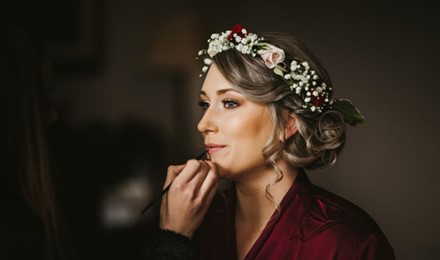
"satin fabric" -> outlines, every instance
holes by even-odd
[[[395,259],[393,249],[375,221],[362,209],[350,202],[338,196],[312,184],[307,177],[306,173],[301,172],[281,202],[279,211],[275,211],[271,219],[248,253],[245,259],[344,259]],[[235,231],[235,194],[233,188],[227,198],[217,197],[214,201],[203,223],[195,235],[194,240],[200,259],[214,259],[230,260],[237,259]]]

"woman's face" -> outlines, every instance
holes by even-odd
[[[248,99],[244,96],[222,76],[215,64],[210,67],[201,90],[200,99],[201,97],[200,105],[204,111],[204,115],[198,125],[198,130],[203,134],[205,146],[208,150],[212,162],[217,166],[220,177],[225,179],[236,180],[250,172],[255,173],[265,168],[265,163],[262,151],[273,131],[273,125],[268,107],[266,105],[253,102]]]

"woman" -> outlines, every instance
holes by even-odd
[[[326,71],[306,48],[295,37],[282,33],[251,34],[238,24],[233,29],[211,36],[208,49],[198,52],[205,65],[201,71],[207,72],[200,94],[204,115],[197,127],[203,136],[211,161],[188,161],[186,165],[170,167],[165,185],[174,182],[161,203],[160,238],[155,253],[165,258],[236,259],[394,259],[393,249],[374,220],[359,207],[310,183],[305,171],[324,169],[333,164],[344,146],[346,124],[355,125],[364,121],[363,116],[348,100],[332,100],[332,84]],[[230,188],[224,192],[224,197],[214,195],[218,186],[216,176],[231,183]]]

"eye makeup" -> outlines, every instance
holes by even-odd
[[[236,101],[232,99],[228,99],[230,98],[226,99],[222,100],[222,101],[224,108],[229,109],[235,108],[239,106],[239,103]]]

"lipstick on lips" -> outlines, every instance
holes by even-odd
[[[209,154],[215,153],[215,152],[220,150],[226,146],[222,145],[221,145],[209,143],[207,144],[205,144],[205,146]]]

